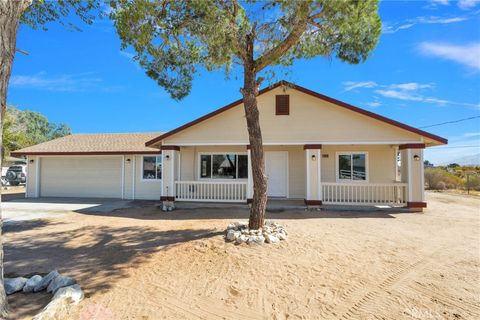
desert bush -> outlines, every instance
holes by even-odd
[[[456,188],[460,185],[462,185],[462,180],[458,177],[442,168],[426,168],[425,171],[425,182],[428,189],[439,190],[452,189]]]
[[[480,191],[480,175],[471,175],[470,177],[469,175],[468,182],[465,178],[464,187],[466,189]]]

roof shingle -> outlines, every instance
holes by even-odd
[[[159,153],[158,148],[145,147],[145,142],[154,138],[162,134],[161,132],[152,132],[148,133],[112,133],[90,134],[76,134],[70,135],[11,152],[12,156],[28,155],[69,154],[99,154],[146,153]]]

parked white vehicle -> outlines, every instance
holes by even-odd
[[[26,165],[14,165],[9,167],[5,175],[6,180],[10,186],[16,186],[20,184],[25,184],[27,175],[26,169]]]

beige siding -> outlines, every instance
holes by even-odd
[[[143,156],[137,155],[135,158],[135,175],[134,179],[135,183],[134,188],[135,199],[143,199],[156,200],[160,199],[161,191],[161,180],[143,180],[142,178],[143,174],[142,170]]]
[[[285,94],[281,88],[278,88],[258,97],[258,101],[263,139],[265,144],[274,143],[297,143],[301,144],[310,143],[379,142],[391,143],[392,141],[403,142],[421,141],[422,139],[419,135],[413,133],[346,109],[292,89],[287,90],[286,94],[290,94],[290,115],[284,116],[275,116],[275,94]],[[223,144],[248,144],[248,140],[243,105],[239,105],[227,111],[166,138],[164,144],[189,144],[193,145],[214,143]]]
[[[322,149],[321,169],[322,181],[325,182],[336,182],[336,161],[336,156],[338,152],[353,152],[351,151],[367,152],[368,169],[368,183],[391,183],[395,182],[396,178],[395,168],[396,164],[395,159],[395,148],[388,145],[365,145],[361,146],[341,145],[325,145]]]
[[[40,195],[46,197],[85,197],[108,198],[122,198],[122,157],[115,156],[113,157],[42,157],[40,164]]]
[[[265,146],[265,151],[288,151],[288,166],[289,196],[291,198],[303,198],[305,193],[305,160],[303,146]],[[181,147],[181,169],[180,173],[182,181],[192,181],[199,180],[199,173],[198,171],[200,158],[200,154],[205,153],[247,153],[246,146],[199,146],[195,147]]]

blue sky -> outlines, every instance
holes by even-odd
[[[333,59],[318,58],[299,61],[286,70],[277,70],[277,78],[271,79],[272,83],[282,78],[352,104],[414,126],[419,127],[480,115],[480,2],[469,0],[458,1],[439,0],[435,1],[381,1],[380,8],[383,30],[379,44],[368,61],[359,65],[349,65]],[[202,72],[196,76],[191,94],[180,102],[173,101],[132,59],[131,51],[120,51],[120,42],[109,20],[100,20],[91,26],[81,25],[82,32],[72,32],[57,24],[48,24],[48,31],[33,30],[21,25],[18,36],[17,47],[28,52],[29,56],[17,53],[14,63],[7,102],[21,109],[43,112],[51,121],[68,123],[74,133],[166,131],[240,98],[241,74],[235,72],[227,79],[222,72]],[[449,139],[449,146],[427,149],[425,158],[437,164],[451,161],[480,152],[480,118],[472,120],[424,129]]]

